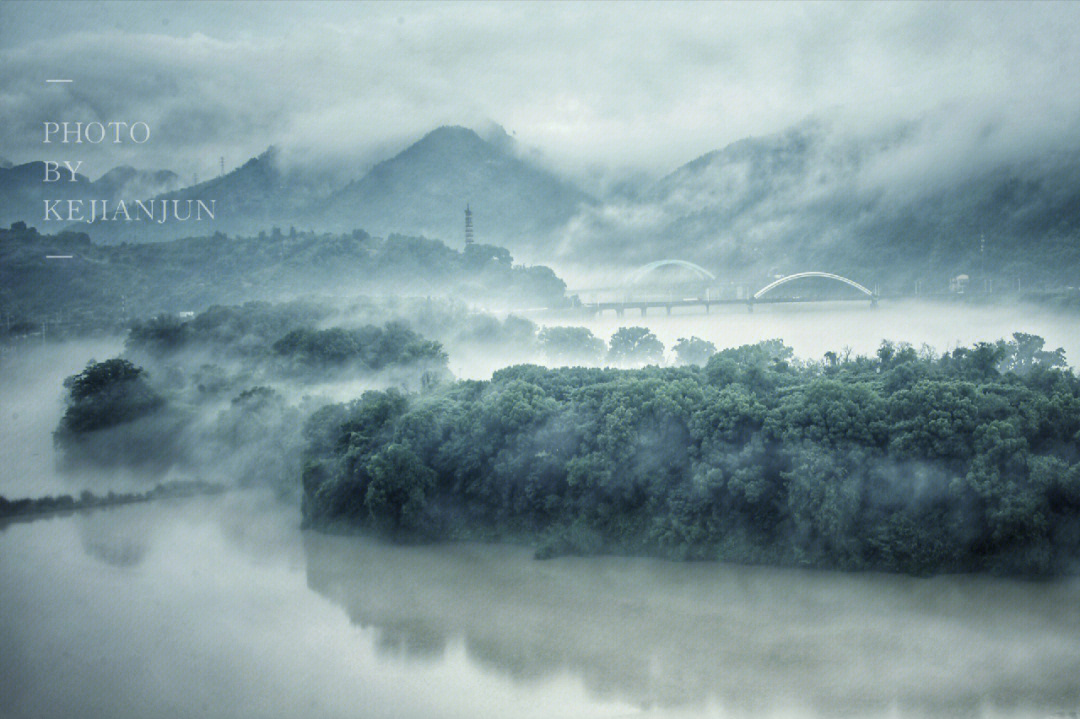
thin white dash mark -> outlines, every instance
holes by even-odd
[[[73,255],[46,255],[46,259],[73,259]]]
[[[70,83],[73,81],[70,79],[48,79],[47,78],[46,83]]]

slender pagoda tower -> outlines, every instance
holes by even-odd
[[[465,211],[465,245],[468,246],[474,244],[474,234],[472,218],[472,214],[468,204]]]

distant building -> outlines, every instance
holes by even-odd
[[[967,288],[970,280],[970,277],[966,274],[961,274],[954,277],[950,280],[949,287],[950,291],[957,294],[963,294]]]
[[[474,234],[472,218],[472,214],[468,204],[465,211],[465,245],[468,246],[474,244]]]

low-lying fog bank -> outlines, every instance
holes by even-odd
[[[940,353],[982,341],[993,342],[1019,331],[1042,336],[1050,348],[1063,347],[1071,364],[1080,360],[1080,313],[1022,304],[982,305],[971,303],[907,300],[882,300],[875,306],[862,300],[845,302],[781,303],[755,305],[751,313],[745,305],[716,305],[707,315],[696,308],[667,314],[661,309],[651,309],[645,317],[629,309],[620,317],[609,311],[600,316],[564,313],[526,316],[541,325],[578,325],[588,327],[596,336],[606,339],[622,326],[646,326],[670,349],[680,337],[696,336],[714,343],[719,350],[777,337],[794,349],[796,358],[820,361],[824,353],[850,347],[855,354],[873,355],[883,340],[909,343],[917,349],[925,343]],[[470,369],[481,375],[487,364]]]
[[[544,365],[675,364],[687,360],[678,351],[680,338],[700,338],[705,348],[726,349],[777,336],[795,351],[795,359],[821,362],[826,351],[873,355],[884,339],[908,343],[918,349],[925,344],[940,352],[982,341],[992,342],[1018,331],[1044,336],[1047,349],[1063,347],[1070,362],[1080,357],[1080,315],[1032,306],[906,301],[809,303],[757,305],[752,312],[740,305],[715,307],[710,314],[662,313],[594,316],[579,312],[528,316],[494,315],[448,300],[360,297],[349,299],[321,298],[281,304],[262,303],[209,310],[190,320],[169,319],[136,337],[54,343],[25,342],[8,347],[1,358],[0,387],[4,418],[0,426],[0,495],[12,498],[93,490],[142,491],[160,481],[188,478],[190,471],[144,477],[121,465],[103,470],[81,466],[58,474],[53,435],[64,412],[64,378],[78,373],[88,362],[121,355],[133,357],[156,388],[185,388],[181,405],[202,435],[223,438],[215,421],[232,407],[236,419],[257,414],[236,403],[241,394],[261,385],[272,389],[255,407],[280,428],[299,424],[318,406],[358,398],[364,391],[389,387],[420,388],[424,373],[407,364],[373,369],[367,359],[359,365],[327,365],[326,351],[339,352],[339,340],[366,342],[375,335],[402,337],[400,343],[438,341],[450,377],[485,380],[501,367],[524,362]],[[614,360],[611,339],[620,328],[640,326],[652,332],[659,344],[626,363]],[[195,478],[226,482],[247,449],[236,446],[230,461],[202,467],[215,475]],[[258,443],[269,438],[264,426],[250,423],[230,434],[229,441]],[[186,454],[207,459],[205,441],[187,438],[188,443],[201,445]],[[578,327],[583,336],[557,338],[552,331]],[[416,335],[380,329],[399,322]],[[307,335],[289,329],[308,326]],[[287,338],[290,349],[279,349]]]
[[[101,482],[102,477],[85,477],[81,480],[58,472],[53,433],[64,411],[64,379],[81,370],[90,359],[103,360],[118,353],[123,346],[123,336],[105,339],[54,343],[27,342],[8,347],[0,357],[0,494],[10,499],[77,492],[83,489],[120,488],[123,482]]]

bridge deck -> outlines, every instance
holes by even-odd
[[[753,297],[738,299],[733,298],[713,299],[702,298],[625,300],[621,301],[605,301],[582,303],[581,309],[598,313],[608,310],[614,310],[618,315],[629,309],[639,309],[644,316],[649,308],[664,308],[669,315],[673,308],[690,307],[704,307],[707,313],[712,305],[746,305],[750,307],[756,304],[769,304],[811,302],[869,302],[876,305],[876,298],[863,296],[859,297],[819,298],[763,297],[755,299]]]

